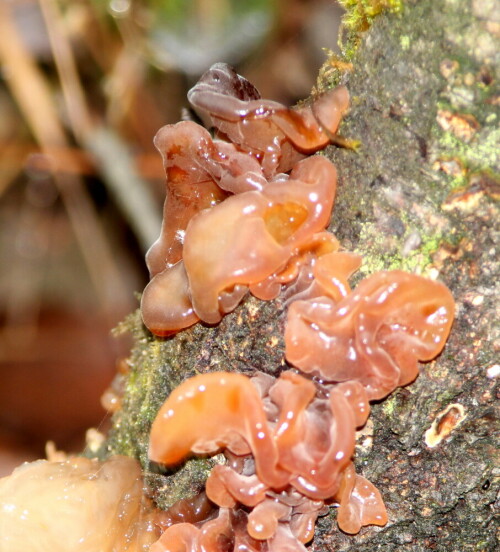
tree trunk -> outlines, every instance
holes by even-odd
[[[498,275],[495,253],[495,222],[499,164],[498,96],[499,9],[494,0],[407,0],[399,13],[381,13],[361,37],[352,61],[354,69],[346,78],[353,105],[341,129],[342,135],[362,142],[358,151],[329,147],[326,153],[338,167],[340,183],[330,228],[346,249],[363,254],[364,264],[355,279],[382,269],[399,268],[439,278],[450,287],[457,303],[456,320],[446,348],[436,361],[423,366],[418,381],[373,406],[370,420],[359,438],[355,461],[357,470],[379,488],[389,511],[389,523],[383,528],[366,527],[355,537],[338,531],[334,509],[318,523],[311,550],[322,551],[498,551],[499,480],[498,397],[499,366],[495,365],[494,290]],[[135,339],[121,410],[114,415],[114,427],[105,452],[123,453],[138,457],[147,471],[153,470],[147,458],[148,430],[162,401],[180,381],[199,372],[222,370],[251,373],[256,369],[275,374],[284,367],[283,348],[284,305],[282,301],[262,302],[250,297],[215,328],[199,324],[168,339],[153,338],[142,326],[138,312],[123,324],[123,329],[132,329]],[[200,490],[210,467],[210,460],[192,460],[179,472],[166,476],[150,474],[149,482],[161,490],[161,506]],[[426,432],[438,422],[434,442]],[[330,71],[323,71],[325,86]]]

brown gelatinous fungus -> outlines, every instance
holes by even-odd
[[[448,289],[441,283],[401,271],[391,271],[373,274],[362,281],[353,292],[337,301],[327,296],[292,303],[288,312],[288,322],[285,333],[287,360],[303,372],[318,374],[326,381],[335,382],[354,380],[363,384],[370,400],[383,398],[399,386],[406,385],[415,379],[418,373],[418,361],[428,361],[437,356],[444,346],[454,318],[454,301]]]
[[[379,491],[374,485],[363,477],[355,473],[352,462],[343,473],[340,489],[337,493],[336,498],[340,505],[338,513],[337,520],[340,529],[347,533],[353,534],[358,533],[362,526],[369,525],[377,525],[382,526],[386,524],[388,520],[386,509]]]
[[[319,96],[311,106],[299,108],[288,108],[274,101],[261,99],[259,92],[245,79],[239,75],[227,64],[217,63],[208,70],[188,93],[188,100],[201,115],[205,115],[221,135],[260,161],[266,176],[270,177],[280,172],[288,172],[305,153],[310,154],[326,146],[336,131],[349,104],[349,95],[347,89],[342,86],[326,92]]]
[[[144,290],[141,301],[142,318],[145,325],[158,336],[162,336],[177,332],[180,328],[187,328],[200,320],[193,308],[189,291],[189,284],[185,270],[184,263],[181,261],[157,274],[149,283]]]
[[[248,552],[306,552],[305,544],[313,538],[316,519],[327,512],[329,504],[338,503],[338,525],[345,533],[357,533],[363,525],[385,525],[388,516],[381,495],[374,485],[354,471],[355,431],[367,422],[371,402],[416,379],[419,361],[429,361],[442,351],[454,317],[454,298],[443,284],[397,270],[372,274],[351,291],[348,278],[361,266],[360,256],[341,250],[338,240],[326,230],[333,206],[337,177],[335,167],[322,156],[305,157],[333,140],[342,115],[348,107],[349,95],[344,86],[322,93],[309,106],[292,109],[262,98],[251,84],[225,64],[215,64],[187,94],[191,103],[218,133],[214,140],[204,128],[187,121],[162,128],[154,141],[163,156],[167,180],[167,192],[161,236],[148,252],[147,261],[152,278],[143,295],[141,307],[145,325],[159,336],[175,333],[200,320],[215,325],[249,293],[264,301],[277,297],[286,285],[282,297],[288,310],[285,338],[285,359],[302,374],[286,368],[276,377],[257,372],[250,378],[239,373],[209,372],[184,381],[166,400],[152,425],[149,456],[153,460],[173,467],[190,455],[223,453],[226,462],[213,467],[203,495],[174,504],[158,521],[164,532],[150,552],[211,552],[244,550]]]
[[[250,450],[262,452],[262,469],[280,484],[285,483],[285,474],[277,470],[277,454],[269,430],[258,392],[247,377],[236,373],[215,372],[196,376],[184,382],[173,391],[158,413],[151,430],[149,456],[154,461],[171,465],[179,462],[190,452],[201,454],[214,453],[223,446],[236,454],[246,453]]]
[[[324,229],[328,223],[335,193],[336,173],[332,164],[322,157],[310,157],[300,162],[291,174],[289,180],[272,183],[261,192],[254,191],[232,196],[213,209],[202,212],[191,221],[186,232],[184,247],[184,263],[189,282],[194,310],[201,319],[209,323],[218,323],[223,314],[233,309],[247,289],[266,280],[268,289],[254,294],[269,299],[275,297],[281,288],[279,284],[270,289],[273,284],[269,277],[280,273],[287,265],[291,258],[318,232]]]
[[[337,180],[335,167],[324,157],[306,157],[303,151],[313,152],[325,146],[336,131],[349,100],[348,91],[343,87],[323,93],[310,107],[291,109],[274,102],[262,100],[254,87],[225,64],[215,64],[187,95],[194,107],[204,110],[220,133],[219,139],[213,140],[206,129],[189,120],[165,126],[156,135],[155,144],[163,157],[167,190],[161,235],[147,253],[146,260],[152,278],[143,295],[141,305],[144,323],[155,334],[164,336],[188,327],[200,319],[211,324],[219,322],[222,316],[236,307],[248,290],[259,298],[268,300],[277,296],[283,284],[294,278],[302,259],[317,246],[316,234],[327,226],[333,205]]]
[[[212,207],[224,199],[227,195],[217,184],[210,173],[210,167],[203,161],[219,154],[207,130],[191,121],[184,121],[163,127],[156,135],[154,141],[156,147],[162,156],[166,177],[166,195],[161,233],[159,238],[147,252],[146,260],[151,276],[154,276],[166,268],[180,261],[182,257],[183,234],[190,219],[201,210]]]
[[[315,519],[325,512],[325,500],[330,499],[339,503],[339,526],[347,532],[356,533],[362,525],[373,524],[384,525],[387,519],[385,507],[379,493],[371,483],[355,474],[351,460],[354,450],[355,428],[365,422],[369,409],[366,393],[358,382],[350,382],[323,388],[320,397],[313,382],[294,372],[286,371],[261,395],[263,389],[257,377],[251,379],[240,374],[219,372],[195,376],[179,386],[164,403],[153,425],[150,446],[150,457],[157,462],[176,464],[190,452],[213,453],[224,447],[229,464],[215,466],[207,481],[206,492],[211,501],[221,508],[239,511],[242,504],[248,513],[247,532],[252,539],[268,542],[269,550],[273,550],[273,542],[287,534],[298,544],[308,542],[313,536]],[[203,538],[205,525],[210,528],[213,521],[206,521],[201,531],[175,526],[167,531],[171,538],[185,538],[186,534],[196,544],[181,550],[196,550]],[[167,547],[157,550],[175,550]]]

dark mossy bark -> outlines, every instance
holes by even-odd
[[[377,485],[387,505],[390,520],[385,528],[365,528],[355,537],[338,531],[334,511],[319,521],[311,551],[489,551],[498,550],[499,482],[499,379],[494,354],[499,342],[495,329],[495,286],[498,280],[495,244],[499,182],[498,78],[499,26],[498,4],[488,0],[415,0],[405,2],[399,14],[382,13],[362,37],[353,62],[354,70],[344,78],[352,96],[352,109],[341,130],[344,136],[362,141],[358,152],[330,147],[325,153],[336,163],[341,178],[331,228],[346,249],[362,252],[365,262],[355,279],[381,269],[401,268],[441,279],[451,288],[457,304],[456,320],[447,346],[439,358],[423,367],[418,381],[375,405],[369,423],[360,436],[356,460],[357,470]],[[107,450],[138,456],[148,471],[154,471],[147,459],[148,430],[158,408],[173,386],[195,373],[216,370],[234,370],[249,373],[256,369],[275,374],[284,366],[283,347],[284,304],[279,300],[267,303],[250,298],[216,327],[196,326],[169,339],[156,339],[143,329],[137,314],[123,325],[133,329],[135,340],[122,408],[116,415]],[[151,476],[164,506],[201,488],[210,465],[209,460],[189,461],[180,473]],[[454,403],[462,406],[465,417],[434,449],[426,444],[425,433],[445,409]]]

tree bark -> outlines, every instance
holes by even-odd
[[[500,342],[495,331],[495,286],[498,279],[495,244],[499,185],[498,66],[500,15],[494,0],[407,0],[399,13],[381,13],[361,38],[352,61],[354,70],[344,78],[352,96],[352,108],[341,129],[342,136],[362,141],[358,151],[329,147],[326,153],[338,167],[340,183],[330,228],[346,249],[361,253],[365,261],[355,280],[381,269],[399,268],[439,278],[450,287],[457,303],[456,320],[446,348],[438,359],[422,367],[418,381],[373,406],[369,424],[360,434],[355,460],[357,471],[378,486],[388,508],[389,522],[385,528],[366,527],[355,537],[338,531],[334,509],[318,523],[311,551],[498,551],[499,481],[499,370],[493,353]],[[104,453],[124,453],[140,458],[152,486],[160,490],[162,507],[201,488],[210,467],[210,460],[192,460],[180,471],[166,476],[156,474],[147,457],[149,427],[164,399],[179,382],[197,373],[215,370],[278,373],[285,364],[283,356],[284,305],[280,299],[265,303],[250,297],[215,328],[199,324],[168,339],[153,338],[142,326],[138,312],[121,326],[134,332],[135,344],[124,381],[123,407],[114,415],[114,427]],[[447,427],[452,431],[432,448],[426,432],[436,420],[442,438]],[[323,71],[325,86],[330,71]]]

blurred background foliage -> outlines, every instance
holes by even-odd
[[[46,441],[51,438],[63,449],[81,451],[86,427],[106,428],[107,418],[99,399],[119,367],[123,368],[129,345],[125,339],[112,338],[110,330],[138,305],[137,296],[148,280],[143,254],[159,234],[164,193],[164,176],[160,158],[151,141],[160,126],[178,121],[182,110],[187,108],[186,91],[214,61],[228,61],[257,86],[264,96],[289,104],[308,96],[329,49],[335,50],[341,10],[333,0],[0,0],[0,476],[21,462],[43,456]]]

